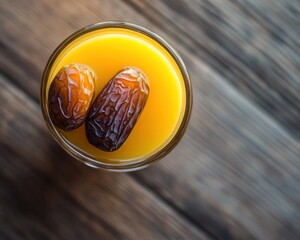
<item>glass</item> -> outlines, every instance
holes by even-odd
[[[60,44],[53,53],[48,61],[43,74],[40,93],[41,107],[44,119],[53,137],[64,150],[76,159],[91,167],[111,171],[121,172],[132,171],[142,169],[156,162],[165,156],[178,144],[185,132],[190,118],[192,107],[192,90],[189,75],[184,63],[179,55],[166,41],[156,34],[140,26],[134,24],[122,22],[104,22],[98,23],[83,28],[73,34]],[[183,119],[176,133],[166,146],[157,152],[136,162],[130,162],[114,164],[102,162],[91,157],[83,151],[75,147],[65,139],[61,135],[57,130],[51,121],[48,110],[47,88],[47,84],[51,68],[59,55],[65,48],[67,46],[80,36],[93,31],[107,28],[119,28],[132,30],[145,35],[160,44],[171,56],[175,61],[180,70],[184,81],[186,100],[186,104]]]

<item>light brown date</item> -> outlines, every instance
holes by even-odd
[[[81,64],[71,64],[63,67],[57,74],[50,85],[48,98],[49,114],[51,119],[55,126],[64,130],[65,131],[70,131],[77,128],[84,123],[94,92],[94,88],[95,74],[93,70],[89,67],[85,65]]]
[[[86,121],[86,135],[89,142],[98,148],[105,151],[115,151],[123,144],[131,132],[146,103],[149,93],[149,85],[148,80],[145,75],[141,70],[134,68],[126,68],[122,70],[112,79],[108,83],[97,97],[89,111]]]

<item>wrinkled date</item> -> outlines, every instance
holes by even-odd
[[[94,92],[94,88],[95,74],[92,69],[85,65],[81,64],[71,64],[63,67],[58,73],[55,77],[50,86],[48,98],[49,110],[50,117],[55,126],[64,130],[65,131],[70,131],[77,128],[84,123]]]
[[[149,87],[147,79],[143,72],[135,68],[126,68],[121,71],[112,79],[108,83],[97,97],[90,110],[86,122],[86,133],[88,141],[93,145],[102,150],[111,152],[117,150],[125,141],[131,132],[135,124],[143,109],[149,94]]]

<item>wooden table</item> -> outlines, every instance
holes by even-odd
[[[0,0],[0,167],[0,239],[162,239],[300,239],[300,27],[300,4],[298,0],[174,0],[167,1],[109,0],[98,1],[23,0]],[[174,46],[182,56],[190,71],[194,92],[194,105],[192,117],[186,135],[176,149],[162,161],[146,170],[126,174],[107,173],[91,169],[72,159],[53,141],[42,118],[39,103],[39,90],[43,69],[51,53],[59,43],[76,30],[89,24],[109,20],[123,20],[141,25],[159,34]]]

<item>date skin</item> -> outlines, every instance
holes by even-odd
[[[98,96],[90,109],[86,122],[86,135],[89,142],[96,147],[102,150],[111,152],[117,150],[125,141],[131,132],[137,121],[146,103],[149,93],[149,85],[148,80],[143,72],[136,68],[125,68],[118,73],[114,78],[110,80]]]
[[[55,126],[66,131],[70,131],[75,129],[82,125],[84,122],[94,94],[94,88],[95,74],[92,69],[85,65],[81,64],[71,64],[63,67],[57,74],[50,85],[48,98],[49,114],[52,121]]]

